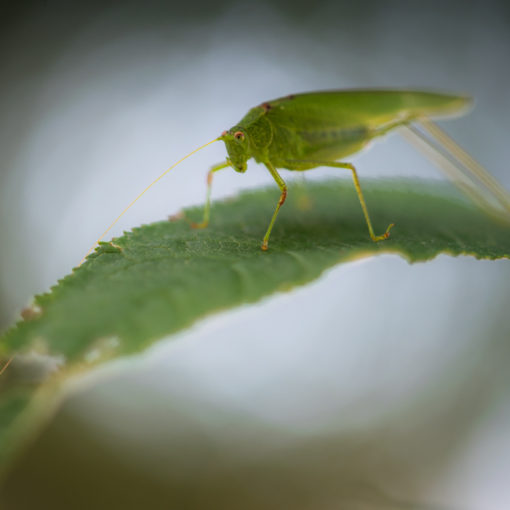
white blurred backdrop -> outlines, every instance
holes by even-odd
[[[31,298],[71,271],[101,232],[139,192],[173,162],[237,122],[255,104],[293,92],[350,87],[413,87],[473,94],[477,106],[468,116],[445,123],[444,128],[510,190],[508,167],[510,12],[505,2],[375,2],[253,3],[224,2],[174,6],[161,3],[44,3],[4,11],[1,41],[2,79],[0,86],[0,220],[0,326],[8,327]],[[510,506],[506,474],[510,471],[510,399],[506,374],[510,350],[509,289],[510,263],[441,256],[430,263],[411,265],[396,256],[384,256],[335,268],[310,286],[204,320],[190,330],[159,344],[135,363],[110,372],[67,410],[92,429],[99,425],[106,444],[114,450],[115,437],[123,439],[120,455],[150,469],[173,405],[183,407],[193,423],[200,422],[216,445],[249,444],[242,426],[236,436],[215,413],[249,416],[253,422],[277,428],[280,433],[257,436],[257,450],[320,436],[355,431],[385,430],[381,457],[359,476],[363,482],[380,486],[404,499],[463,509],[503,510]],[[141,199],[112,230],[113,236],[140,224],[163,219],[188,205],[204,203],[206,169],[226,156],[223,145],[214,143],[182,164]],[[362,178],[400,175],[441,178],[435,169],[395,134],[354,158]],[[215,178],[213,196],[218,199],[243,189],[273,183],[264,168],[252,163],[244,176],[226,171]],[[162,410],[164,420],[144,420],[144,433],[134,424],[139,416],[150,416],[154,408]],[[329,169],[306,173],[306,180],[334,175]],[[388,481],[384,458],[400,475]],[[129,405],[132,391],[142,396],[136,408]]]

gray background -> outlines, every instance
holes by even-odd
[[[507,370],[510,345],[509,296],[510,263],[441,256],[431,263],[410,266],[397,256],[383,256],[333,269],[311,286],[204,320],[190,330],[156,346],[142,357],[101,370],[64,408],[8,482],[9,502],[21,504],[22,487],[30,482],[35,499],[65,506],[61,480],[71,465],[79,475],[66,478],[65,487],[93,484],[101,494],[117,494],[124,508],[138,504],[134,492],[153,504],[176,497],[190,507],[205,507],[196,490],[214,507],[238,507],[359,508],[393,508],[396,501],[426,502],[439,507],[492,510],[509,508],[510,498],[506,475],[510,468],[510,405]],[[510,190],[508,166],[510,11],[505,2],[305,2],[124,3],[46,2],[2,7],[0,107],[0,326],[6,328],[35,293],[42,292],[75,266],[96,238],[134,196],[173,162],[235,123],[256,103],[293,92],[348,87],[414,87],[466,92],[476,97],[476,107],[468,116],[445,123],[444,128]],[[207,167],[225,157],[224,146],[216,143],[182,164],[127,213],[112,235],[139,224],[165,218],[184,206],[203,202]],[[436,170],[395,134],[354,158],[362,177],[403,175],[440,178]],[[245,176],[226,171],[215,180],[215,198],[272,181],[263,167],[252,164]],[[335,175],[329,170],[308,172],[306,180]],[[100,457],[86,456],[98,447]]]

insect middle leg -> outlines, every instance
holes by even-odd
[[[285,201],[287,194],[287,185],[278,173],[275,167],[270,163],[264,163],[280,188],[281,194],[275,210],[263,240],[261,248],[265,251],[268,249],[268,243],[269,237],[277,216],[280,208]]]
[[[191,223],[191,228],[206,228],[208,225],[210,217],[210,203],[212,182],[214,173],[220,170],[231,166],[229,161],[225,161],[225,162],[214,165],[209,171],[207,175],[207,183],[206,202],[204,208],[204,214],[202,222],[198,223]]]
[[[379,235],[375,235],[362,191],[355,167],[351,163],[337,162],[313,161],[304,161],[301,163],[315,163],[319,166],[328,166],[330,167],[346,169],[351,171],[356,191],[359,199],[372,241],[376,242],[387,239],[390,234],[390,230],[395,224],[391,223],[383,234]],[[292,163],[297,163],[298,161],[293,160]]]

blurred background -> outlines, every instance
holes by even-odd
[[[397,256],[382,256],[332,269],[313,285],[205,320],[153,348],[139,359],[116,362],[80,382],[50,425],[25,454],[3,486],[3,500],[7,508],[442,508],[501,510],[510,508],[510,402],[508,364],[510,357],[510,263],[441,256],[430,263],[411,265]],[[0,155],[0,331],[10,326],[35,293],[43,292],[77,265],[92,243],[135,196],[173,162],[237,122],[253,105],[280,96],[308,90],[362,87],[411,87],[469,93],[477,103],[470,115],[444,123],[444,128],[510,190],[508,167],[510,16],[509,2],[314,1],[204,2],[4,2],[0,8]],[[113,237],[136,225],[162,219],[188,205],[204,203],[206,169],[226,156],[223,145],[215,143],[183,163],[140,200],[112,231]],[[393,176],[440,178],[439,172],[395,134],[353,158],[362,178]],[[265,169],[252,163],[245,176],[226,171],[216,177],[212,194],[217,199],[254,186],[273,184]],[[336,174],[332,170],[316,170],[303,177],[311,180]]]

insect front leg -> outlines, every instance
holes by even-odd
[[[4,373],[10,364],[13,360],[14,359],[14,355],[12,355],[6,362],[0,370],[0,376]]]
[[[210,203],[213,174],[218,171],[225,168],[230,166],[229,160],[224,162],[214,165],[209,171],[207,175],[207,183],[206,202],[204,208],[204,214],[202,222],[198,223],[191,223],[191,228],[206,228],[208,225],[210,217]]]
[[[285,201],[287,194],[287,185],[278,173],[276,169],[270,162],[264,163],[280,188],[281,192],[280,198],[278,202],[267,230],[263,240],[261,248],[265,251],[268,249],[268,243],[269,237],[278,213],[280,208]]]
[[[303,161],[303,163],[315,163],[319,166],[326,166],[351,170],[355,187],[364,215],[372,241],[376,242],[387,239],[390,234],[390,229],[394,226],[394,222],[390,224],[382,235],[375,235],[362,191],[355,167],[351,163],[337,162],[313,161]],[[292,160],[292,163],[296,163],[297,161]]]

